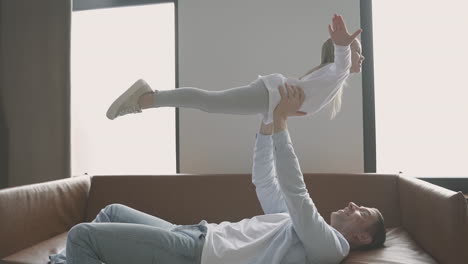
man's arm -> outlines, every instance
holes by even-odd
[[[276,178],[276,173],[274,161],[273,144],[272,137],[273,127],[273,123],[266,125],[262,122],[259,133],[257,133],[253,159],[252,177],[252,181],[256,188],[256,193],[265,214],[269,214],[287,212],[287,208]]]
[[[308,260],[314,263],[338,263],[349,253],[349,245],[345,242],[340,241],[337,234],[333,230],[325,221],[319,213],[310,197],[304,181],[298,160],[294,151],[287,127],[287,116],[296,115],[297,108],[299,109],[303,101],[303,89],[291,87],[287,85],[288,93],[280,89],[282,99],[274,111],[273,117],[274,121],[274,130],[273,139],[275,150],[277,178],[296,233],[303,244]]]

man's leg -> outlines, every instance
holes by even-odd
[[[175,263],[186,264],[199,263],[201,257],[201,253],[204,241],[204,237],[199,239],[175,232],[152,226],[138,224],[120,223],[83,223],[75,226],[71,229],[68,235],[66,250],[67,260],[67,264],[99,264],[103,263],[116,264],[139,263],[143,264],[160,263]]]
[[[145,213],[134,209],[130,207],[120,204],[112,204],[107,206],[100,211],[96,217],[92,222],[99,223],[109,222],[118,223],[127,223],[140,224],[152,226],[157,227],[164,229],[169,230],[178,226],[162,219]]]
[[[121,204],[112,204],[107,206],[100,211],[96,217],[92,222],[95,223],[127,223],[140,224],[152,226],[157,227],[164,229],[169,230],[178,226],[162,219],[142,212]],[[67,259],[66,254],[66,247],[59,252],[59,253],[49,256],[50,262],[52,264],[65,264]]]

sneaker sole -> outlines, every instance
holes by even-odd
[[[121,95],[112,103],[107,112],[106,115],[108,119],[112,120],[116,118],[119,108],[122,104],[126,101],[137,91],[142,87],[147,86],[149,85],[144,81],[145,80],[140,79],[137,81]]]

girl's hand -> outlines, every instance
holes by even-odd
[[[353,41],[362,31],[362,29],[358,29],[354,34],[350,35],[348,32],[342,16],[334,14],[334,16],[332,20],[333,27],[330,25],[328,25],[329,33],[332,40],[336,45],[345,46],[346,46],[350,45]]]

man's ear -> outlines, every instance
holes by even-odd
[[[355,237],[358,242],[362,245],[368,244],[372,242],[372,238],[368,232],[358,232]]]

